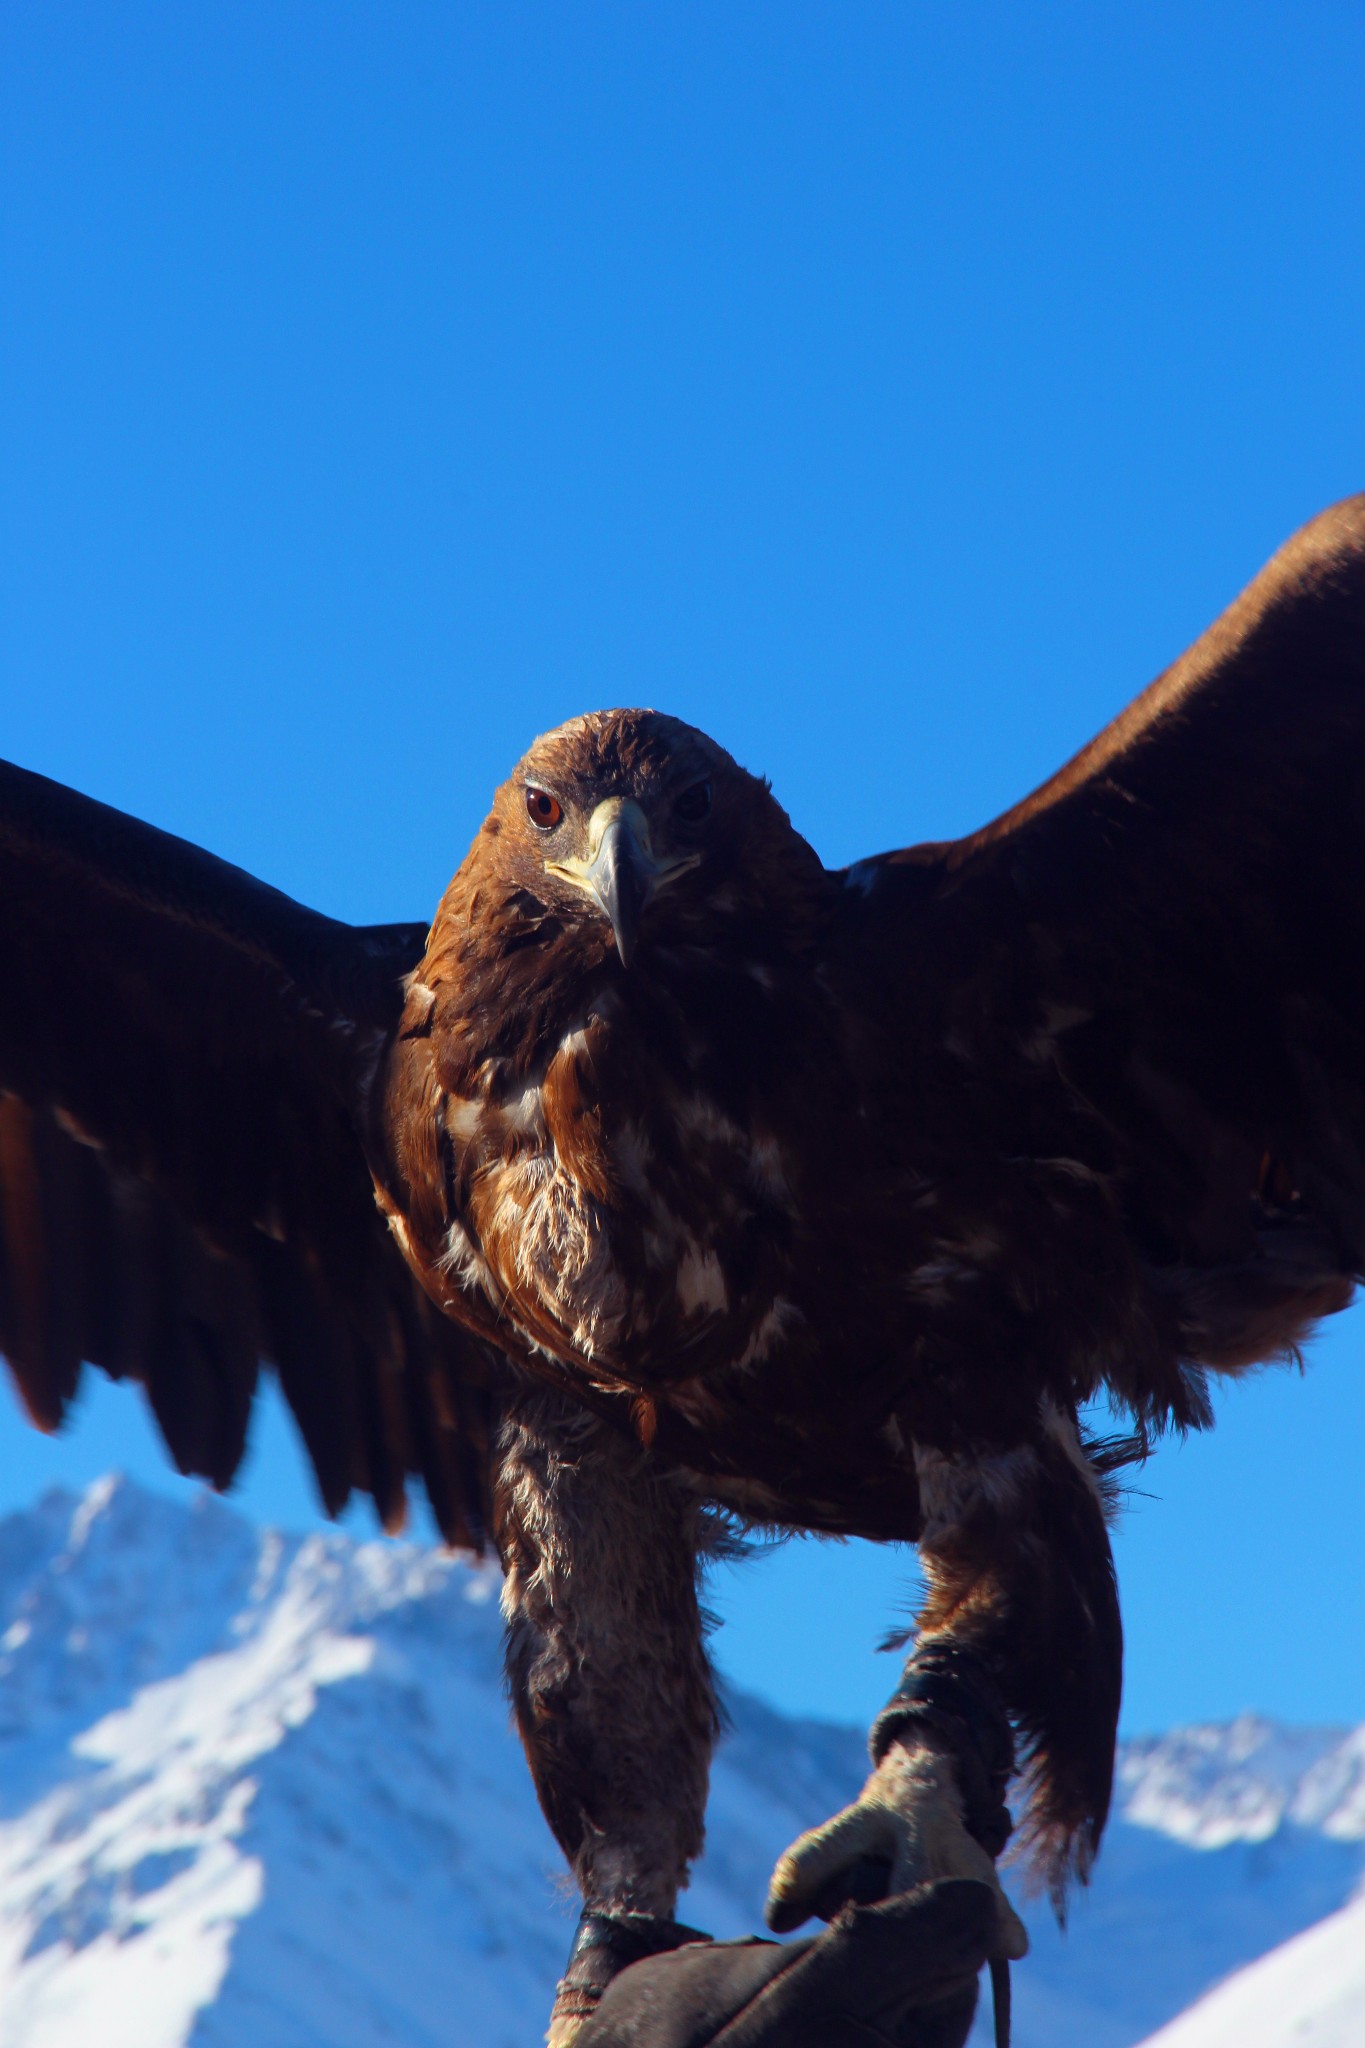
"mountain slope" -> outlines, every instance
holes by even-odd
[[[538,2039],[574,1917],[558,1856],[538,1813],[500,1690],[496,1576],[410,1546],[257,1532],[208,1495],[191,1511],[113,1480],[77,1499],[57,1494],[0,1524],[0,2040],[6,2048],[68,2048],[77,2039],[135,2048],[527,2048]],[[1016,1975],[1018,2048],[1129,2048],[1224,1976],[1339,1909],[1365,1868],[1365,1732],[1281,1730],[1251,1719],[1128,1747],[1121,1761],[1119,1811],[1096,1882],[1064,1940],[1040,1910],[1030,1913],[1036,1952]],[[687,1918],[723,1936],[753,1930],[772,1860],[798,1830],[850,1798],[865,1770],[861,1732],[790,1720],[741,1697],[714,1772],[707,1855],[684,1905]]]
[[[1084,2041],[1086,2048],[1119,2048],[1153,2031],[1218,1980],[1341,1906],[1365,1871],[1365,1731],[1286,1729],[1252,1715],[1223,1726],[1192,1728],[1122,1747],[1117,1770],[1115,1808],[1093,1887],[1075,1900],[1065,1936],[1044,1912],[1028,1914],[1033,1952],[1018,1974],[1019,2039],[1034,2048]]]
[[[1365,2033],[1365,1896],[1359,1899],[1235,1975],[1149,2040],[1145,2048],[1288,2048],[1359,2048]]]

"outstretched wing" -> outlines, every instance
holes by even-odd
[[[929,969],[982,1049],[1056,1075],[1103,1136],[1105,1169],[1145,1266],[1178,1313],[1188,1363],[1230,1370],[1284,1352],[1315,1316],[1343,1304],[1365,1258],[1365,495],[1328,510],[1296,535],[1193,648],[1038,792],[972,837],[864,863],[851,914],[878,951],[892,1002]],[[1147,1403],[1118,1364],[1115,1389],[1139,1407],[1198,1420],[1198,1377]]]
[[[1204,1374],[1289,1354],[1320,1316],[1347,1303],[1365,1257],[1365,496],[1330,509],[1295,536],[1199,642],[1036,794],[969,839],[890,854],[850,870],[830,965],[880,1052],[884,1106],[908,1153],[944,1181],[930,1196],[949,1212],[953,1171],[968,1156],[967,1244],[987,1247],[949,1307],[974,1340],[956,1395],[963,1440],[990,1440],[997,1417],[1017,1416],[1029,1477],[990,1501],[967,1473],[956,1485],[961,1507],[926,1545],[929,1626],[989,1647],[1026,1736],[1036,1775],[1033,1825],[1056,1883],[1087,1865],[1107,1809],[1119,1683],[1119,1631],[1097,1484],[1087,1486],[1072,1427],[1075,1404],[1103,1380],[1144,1421],[1205,1421]]]
[[[176,1465],[225,1487],[240,1462],[260,1359],[272,1364],[296,1418],[330,1513],[356,1488],[371,1493],[387,1526],[402,1522],[406,1473],[420,1472],[447,1538],[477,1545],[484,1528],[487,1362],[475,1344],[439,1317],[412,1280],[375,1206],[362,1138],[366,1084],[401,1006],[400,979],[422,956],[423,927],[352,928],[313,913],[209,854],[17,767],[0,764],[0,1343],[34,1422],[55,1429],[76,1389],[83,1360],[143,1382]]]

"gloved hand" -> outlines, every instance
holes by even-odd
[[[821,1826],[802,1835],[776,1864],[764,1914],[774,1932],[789,1932],[814,1913],[828,1917],[845,1898],[895,1894],[945,1878],[968,1878],[990,1888],[996,1905],[987,1954],[992,1958],[1017,1960],[1028,1952],[1027,1933],[999,1884],[992,1858],[966,1829],[954,1758],[929,1735],[915,1734],[893,1742],[865,1784],[858,1800]]]
[[[996,1935],[995,1891],[976,1881],[947,1880],[864,1907],[847,1906],[821,1935],[789,1944],[754,1941],[692,1944],[627,1966],[607,1988],[595,2015],[585,2020],[574,2037],[574,2048],[964,2048],[975,2012],[978,1974]]]
[[[564,1976],[559,1983],[544,2048],[578,2048],[586,2022],[594,2015],[605,1990],[621,1972],[645,1959],[689,1945],[709,1945],[711,1937],[685,1924],[642,1913],[585,1909],[579,1921]]]

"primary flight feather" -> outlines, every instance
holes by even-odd
[[[652,711],[597,712],[539,739],[503,788],[427,930],[336,925],[201,852],[13,766],[0,769],[0,1340],[33,1420],[55,1428],[86,1360],[143,1382],[177,1465],[226,1486],[241,1456],[260,1360],[272,1365],[297,1416],[328,1508],[363,1488],[394,1527],[414,1472],[452,1542],[495,1541],[506,1566],[512,1696],[543,1807],[594,1911],[664,1926],[699,1844],[715,1712],[695,1575],[720,1509],[740,1522],[918,1542],[929,1586],[920,1639],[983,1669],[1024,1744],[1031,1839],[1057,1890],[1090,1863],[1108,1808],[1122,1641],[1105,1524],[1108,1471],[1156,1426],[1205,1422],[1204,1375],[1288,1355],[1365,1268],[1365,497],[1305,527],[1193,649],[1039,792],[973,837],[826,870],[767,789],[705,735]],[[856,1812],[961,1807],[959,1771],[882,1772]],[[789,1925],[840,1850],[803,1848],[778,1879],[774,1918]],[[1105,1389],[1134,1420],[1128,1446],[1084,1444],[1077,1407]],[[586,1965],[562,1996],[555,2039],[569,2041],[596,1994]]]

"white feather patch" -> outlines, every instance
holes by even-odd
[[[756,1326],[743,1350],[735,1361],[735,1368],[743,1370],[764,1362],[777,1346],[794,1332],[804,1320],[802,1312],[787,1297],[777,1296]]]
[[[676,1290],[679,1303],[685,1315],[690,1316],[702,1313],[723,1313],[730,1304],[724,1273],[719,1260],[712,1250],[703,1251],[695,1243],[691,1243],[676,1268]]]

